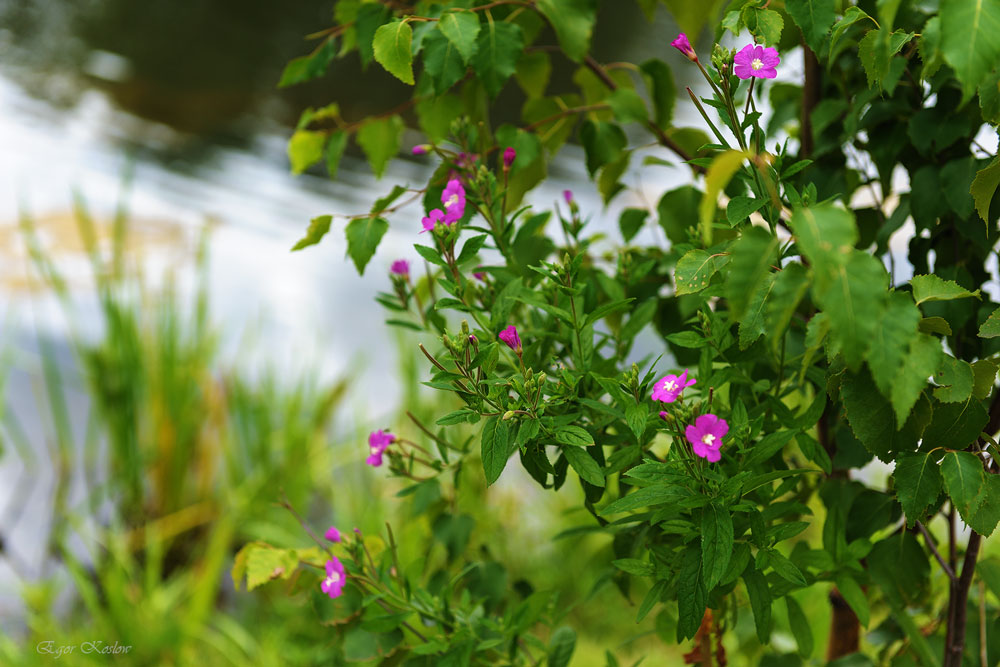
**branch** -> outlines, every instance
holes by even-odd
[[[943,667],[961,667],[965,644],[967,609],[968,598],[982,537],[972,530],[964,558],[961,575],[957,582],[953,583],[951,590],[951,605],[954,609],[953,622],[949,628],[949,634],[946,640],[944,663]]]
[[[953,582],[957,579],[954,572],[937,549],[931,536],[924,525],[919,521],[915,524],[923,536],[928,548],[935,557],[949,578]]]

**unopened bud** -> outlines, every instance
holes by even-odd
[[[514,417],[515,415],[515,411],[511,410],[509,410],[503,415],[502,420],[506,421]]]

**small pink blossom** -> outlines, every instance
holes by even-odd
[[[424,155],[428,153],[429,146],[425,144],[415,145],[412,149],[412,154],[416,156]]]
[[[685,33],[681,32],[676,39],[671,42],[671,45],[677,49],[689,59],[693,62],[699,61],[697,55],[691,45]]]
[[[409,264],[407,260],[401,259],[394,261],[391,265],[390,270],[391,274],[406,277],[409,275]]]
[[[660,411],[658,416],[663,420],[666,421],[669,417],[669,416],[668,412],[664,411]]]
[[[321,583],[321,591],[329,595],[330,598],[337,598],[342,594],[346,579],[345,569],[339,560],[335,557],[325,563],[326,576]]]
[[[687,374],[687,369],[679,376],[672,374],[668,375],[660,379],[655,385],[651,397],[654,400],[669,403],[676,401],[686,387],[696,384],[695,378],[688,379]]]
[[[324,536],[326,540],[337,543],[341,541],[341,534],[339,530],[334,526],[330,526],[325,533]]]
[[[563,196],[568,206],[573,204],[573,195],[572,191],[567,189],[563,191]]]
[[[738,78],[745,80],[752,77],[772,79],[777,76],[776,67],[781,61],[776,48],[767,48],[749,43],[734,56],[734,72]]]
[[[485,281],[485,274],[482,270],[478,270],[473,272],[473,274],[474,278],[481,281]],[[481,269],[483,267],[476,267]]]
[[[444,212],[440,209],[434,209],[429,212],[428,216],[422,218],[422,223],[423,229],[421,233],[434,230],[436,222],[440,221],[450,226],[451,222],[446,220]]]
[[[440,199],[444,205],[444,214],[443,221],[449,225],[461,219],[465,211],[466,200],[465,191],[461,183],[458,179],[452,179],[448,181]]]
[[[685,432],[686,439],[691,443],[694,453],[698,456],[706,459],[710,462],[718,462],[721,457],[720,451],[722,440],[728,432],[729,427],[726,421],[711,413],[698,416],[694,424],[687,426]]]
[[[522,344],[515,326],[511,324],[498,334],[498,338],[519,355],[522,353]]]
[[[516,150],[512,147],[507,147],[503,153],[503,161],[504,169],[506,170],[510,168],[516,158]]]
[[[387,447],[396,439],[394,435],[380,429],[371,433],[368,440],[370,451],[370,455],[366,458],[366,463],[374,467],[378,467],[382,465],[383,461],[383,454]]]

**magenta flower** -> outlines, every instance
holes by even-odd
[[[409,265],[408,260],[400,259],[394,261],[391,265],[390,270],[391,274],[406,277],[408,277],[409,271]]]
[[[681,32],[676,39],[671,42],[671,45],[680,51],[686,57],[693,62],[699,61],[697,55],[691,45],[685,33]]]
[[[474,153],[469,153],[461,152],[456,156],[455,165],[461,169],[471,169],[475,167],[475,164],[478,159],[478,155]]]
[[[429,146],[425,144],[415,145],[412,149],[412,153],[414,156],[418,156],[427,154]]]
[[[522,344],[515,326],[511,325],[499,333],[498,338],[506,344],[519,355],[522,353]]]
[[[440,221],[445,222],[446,225],[451,225],[450,221],[445,220],[445,213],[440,209],[434,209],[429,212],[428,216],[422,218],[422,223],[423,229],[421,233],[434,230],[436,222]]]
[[[324,535],[325,539],[332,542],[341,542],[341,535],[339,530],[336,527],[332,526],[327,529]]]
[[[567,189],[563,191],[563,196],[568,206],[573,204],[573,195],[572,191]]]
[[[721,457],[720,451],[722,440],[728,432],[729,427],[726,421],[711,413],[698,416],[694,424],[686,426],[685,435],[692,446],[694,454],[711,462],[718,462]]]
[[[342,563],[335,557],[326,562],[325,568],[326,572],[326,576],[321,583],[321,591],[329,595],[330,598],[337,598],[342,594],[344,585],[346,581],[346,574]]]
[[[659,380],[654,386],[651,398],[654,400],[669,403],[676,401],[686,387],[696,384],[696,380],[692,378],[689,380],[687,376],[687,369],[679,376],[671,374]]]
[[[450,224],[459,220],[464,214],[466,201],[464,188],[458,179],[450,179],[442,194],[441,200],[444,205],[444,216],[443,220],[446,224]]]
[[[658,416],[663,420],[665,421],[668,419],[669,415],[666,411],[660,411]]]
[[[505,170],[510,168],[516,158],[516,150],[512,147],[507,147],[503,153],[503,164]]]
[[[478,270],[473,272],[473,276],[478,280],[483,281],[485,281],[485,274],[482,270]],[[481,269],[483,267],[477,267],[477,269]]]
[[[378,467],[382,465],[383,461],[383,454],[387,447],[397,438],[393,435],[380,429],[371,433],[368,441],[370,449],[370,455],[366,458],[366,463],[374,467]]]
[[[738,78],[745,80],[754,77],[771,79],[777,76],[776,67],[781,61],[776,48],[767,48],[757,45],[749,44],[734,56],[734,72]]]

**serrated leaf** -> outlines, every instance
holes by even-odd
[[[292,173],[298,175],[305,171],[308,167],[322,159],[323,151],[327,138],[326,133],[299,129],[294,132],[287,145],[287,153],[290,163]]]
[[[587,119],[580,127],[580,140],[584,147],[586,158],[586,165],[591,177],[602,167],[619,159],[627,144],[627,138],[621,127],[616,124],[603,121],[595,121]]]
[[[291,250],[296,251],[318,243],[329,230],[332,222],[332,216],[328,215],[323,215],[312,219],[306,232],[305,236],[294,245]]]
[[[555,32],[560,45],[567,56],[575,62],[581,62],[589,50],[591,36],[596,18],[596,3],[591,0],[538,0],[536,4],[538,9],[548,20]]]
[[[838,342],[840,349],[849,368],[856,369],[867,354],[877,329],[880,325],[886,299],[887,274],[881,262],[871,255],[861,252],[852,252],[844,264],[820,262],[815,268],[816,276],[813,291],[817,303],[830,318],[831,330]]]
[[[974,383],[972,392],[974,397],[981,400],[989,397],[993,390],[998,369],[998,366],[992,361],[985,359],[973,362],[972,366],[974,377]]]
[[[377,178],[382,176],[388,163],[398,152],[404,127],[402,119],[396,114],[388,118],[377,118],[366,122],[357,133],[357,140],[369,161]]]
[[[968,523],[978,509],[985,497],[985,484],[983,464],[979,457],[969,452],[959,451],[946,451],[941,462],[941,475],[943,479],[945,489],[962,518]]]
[[[744,466],[746,468],[750,468],[768,460],[787,445],[795,435],[795,430],[784,430],[776,431],[765,436],[757,443],[752,446],[750,450],[750,454]],[[749,488],[745,488],[743,492],[748,492]]]
[[[314,53],[294,59],[288,62],[283,71],[278,84],[278,88],[283,88],[310,80],[321,76],[326,73],[328,67],[335,55],[335,41],[332,37],[326,39]]]
[[[925,317],[920,320],[918,325],[919,331],[924,333],[935,334],[946,336],[951,336],[953,333],[949,324],[944,318],[938,317]]]
[[[979,337],[986,338],[992,338],[1000,336],[1000,308],[996,308],[989,316],[985,322],[981,325],[978,333]]]
[[[358,271],[359,275],[363,275],[364,269],[374,254],[381,239],[388,229],[389,225],[385,219],[378,217],[366,217],[353,220],[347,225],[345,232],[347,240],[347,253],[353,261]]]
[[[940,341],[926,334],[920,334],[911,343],[909,355],[897,374],[891,387],[890,398],[896,415],[897,423],[904,422],[926,386],[929,378],[936,370],[943,352]]]
[[[941,21],[941,48],[944,59],[954,70],[957,78],[962,85],[964,99],[970,98],[980,83],[1000,60],[1000,3],[990,0],[942,0],[939,14]]]
[[[775,274],[768,274],[755,290],[747,309],[740,322],[738,330],[739,346],[741,350],[747,349],[766,331],[765,310],[775,283]]]
[[[836,48],[839,42],[848,29],[860,21],[865,20],[870,20],[874,25],[875,21],[864,11],[857,6],[851,6],[845,10],[843,18],[838,22],[834,26],[831,33],[830,46],[830,53],[836,55],[838,52]]]
[[[757,637],[762,644],[767,645],[770,637],[771,611],[773,600],[769,587],[765,578],[751,563],[743,573],[742,577],[746,586],[754,619]]]
[[[489,21],[481,30],[477,39],[477,50],[472,59],[472,66],[491,99],[495,98],[509,78],[514,74],[524,47],[522,30],[517,24],[504,21]]]
[[[480,23],[477,13],[465,11],[451,11],[441,15],[437,25],[438,29],[455,47],[467,65],[477,50],[477,37],[480,31]]]
[[[701,544],[703,576],[706,590],[711,591],[719,582],[727,569],[733,548],[733,529],[732,520],[728,509],[712,503],[703,508],[701,527]]]
[[[605,487],[605,479],[601,469],[597,463],[589,454],[585,448],[573,446],[562,448],[562,453],[566,458],[570,465],[584,481],[599,487]]]
[[[988,414],[978,400],[972,399],[965,403],[949,403],[936,405],[932,420],[923,435],[922,449],[928,450],[935,447],[943,447],[953,449],[963,449],[977,439],[989,420]]]
[[[481,439],[481,456],[488,487],[496,482],[505,467],[511,451],[509,440],[509,430],[507,422],[494,416],[487,419],[484,424]]]
[[[413,74],[411,46],[412,42],[412,30],[406,21],[395,21],[378,27],[375,33],[372,45],[374,58],[384,69],[404,83],[411,85],[415,83]]]
[[[971,398],[974,381],[974,373],[971,365],[964,361],[956,359],[946,354],[942,360],[942,364],[935,374],[934,379],[939,386],[934,390],[934,396],[943,403],[963,402]]]
[[[917,305],[930,301],[940,301],[974,297],[980,299],[980,290],[970,292],[953,281],[943,279],[936,275],[918,275],[913,277],[910,282],[913,288],[913,298]]]
[[[926,509],[936,500],[942,489],[942,480],[936,456],[921,452],[901,454],[897,461],[893,476],[896,497],[899,499],[908,525],[912,525],[922,517]]]
[[[694,636],[701,623],[707,603],[707,592],[703,577],[700,548],[696,545],[691,545],[684,551],[682,564],[679,574],[677,584],[678,620],[676,637],[679,642]]]
[[[1000,476],[986,473],[984,481],[984,486],[981,492],[981,501],[978,508],[969,517],[965,518],[966,523],[975,531],[986,538],[992,534],[1000,520]]]
[[[457,48],[442,34],[438,31],[434,31],[424,39],[424,54],[423,61],[425,70],[432,80],[435,94],[439,96],[444,94],[455,84],[465,76],[467,68]]]
[[[988,166],[978,171],[971,185],[970,192],[974,200],[976,210],[984,222],[989,223],[989,208],[995,193],[1000,185],[1000,157],[993,160]]]
[[[856,374],[846,374],[841,383],[841,394],[849,423],[854,434],[866,449],[883,461],[890,462],[898,453],[915,450],[922,431],[927,424],[922,415],[913,414],[897,431],[892,405],[878,390],[867,371]]]
[[[766,199],[760,198],[753,198],[745,196],[738,196],[732,198],[727,205],[726,213],[728,221],[733,227],[745,220],[753,213],[757,211],[767,203]]]
[[[880,326],[874,332],[875,337],[867,361],[873,379],[883,395],[890,396],[893,384],[900,374],[902,367],[908,360],[911,346],[919,334],[920,312],[907,293],[894,291],[889,296]],[[905,416],[899,416],[899,423],[905,420]]]
[[[728,255],[712,254],[704,250],[698,249],[687,252],[676,264],[674,281],[676,294],[679,295],[695,293],[707,287],[713,275],[730,260]]]
[[[824,40],[836,20],[834,0],[786,0],[785,8],[795,23],[799,26],[808,45],[814,52],[819,53]]]
[[[805,295],[809,287],[809,272],[802,264],[790,263],[780,272],[776,275],[774,285],[767,300],[766,315],[766,332],[771,341],[773,349],[778,349],[781,340],[801,300]]]
[[[336,179],[336,177],[340,162],[345,151],[349,136],[345,131],[338,130],[331,133],[325,153],[325,162],[328,175],[332,179]]]

